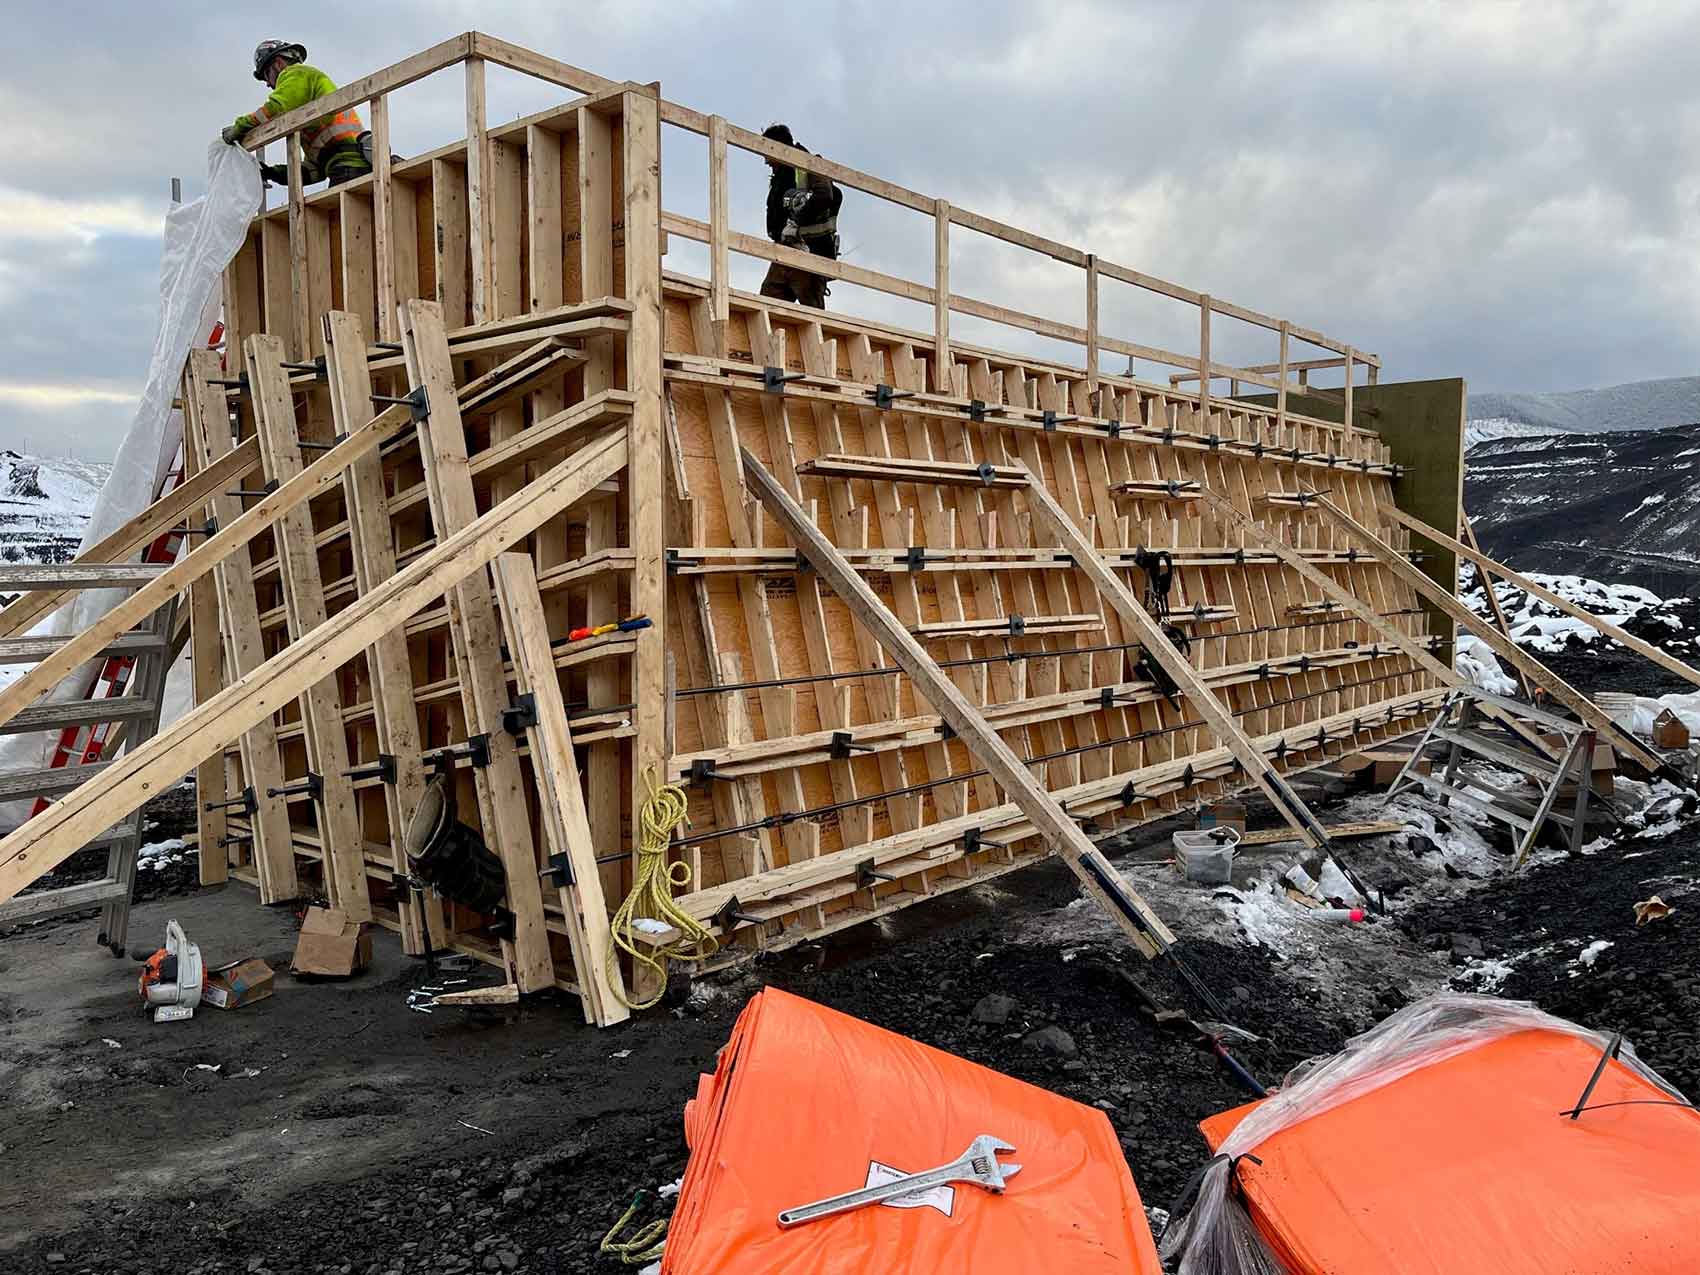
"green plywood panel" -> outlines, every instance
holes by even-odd
[[[1405,468],[1393,485],[1395,503],[1400,509],[1450,535],[1457,536],[1463,489],[1466,384],[1461,377],[1435,380],[1355,386],[1353,392],[1355,425],[1377,431],[1390,449],[1393,462]],[[1456,555],[1413,532],[1413,546],[1423,552],[1420,568],[1449,591],[1457,593],[1458,567]],[[1344,408],[1340,401],[1288,392],[1288,410],[1326,421],[1341,422]],[[1450,618],[1425,602],[1431,632],[1453,638],[1456,628]],[[1258,405],[1273,405],[1275,395],[1242,396]]]

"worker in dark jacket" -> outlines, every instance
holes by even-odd
[[[771,174],[766,209],[768,235],[777,243],[834,260],[839,256],[837,217],[843,193],[826,177],[769,157]],[[760,290],[761,295],[824,309],[828,278],[805,269],[772,262]],[[801,150],[787,125],[774,123],[763,132],[764,138]]]
[[[337,87],[323,71],[306,64],[306,46],[279,40],[265,40],[255,49],[253,75],[272,90],[270,96],[253,112],[241,115],[220,134],[226,143],[237,144],[252,128],[335,92]],[[372,171],[371,133],[364,129],[356,110],[348,108],[313,121],[300,132],[303,155],[303,184],[312,184],[322,179],[333,186]],[[287,165],[261,165],[266,180],[279,184],[288,184]]]

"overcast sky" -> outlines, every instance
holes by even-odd
[[[16,7],[0,58],[0,446],[106,460],[127,426],[153,336],[160,223],[172,174],[198,194],[208,140],[265,92],[250,76],[252,45],[269,36],[305,42],[312,62],[342,83],[473,26],[614,78],[661,81],[664,96],[755,129],[782,117],[811,150],[1133,267],[1336,335],[1384,356],[1387,380],[1462,374],[1474,390],[1559,390],[1694,373],[1699,323],[1700,6],[1690,3],[1003,3],[786,5],[769,3],[299,3],[256,18],[218,5],[73,4]],[[952,261],[958,291],[1081,324],[1080,272],[958,232]],[[841,228],[850,261],[918,278],[930,277],[931,234],[922,218],[850,195]],[[461,134],[458,77],[443,75],[394,99],[395,150],[414,154]],[[1170,304],[1107,288],[1103,328],[1131,340],[1186,350],[1197,324]],[[705,216],[702,143],[670,134],[664,148],[664,203],[675,211]],[[758,235],[762,168],[747,157],[734,168],[734,226]],[[492,74],[491,118],[537,109],[560,96]],[[1218,358],[1274,359],[1274,338],[1229,323],[1217,330]],[[700,261],[680,246],[666,264],[700,274]],[[924,317],[882,300],[878,312],[926,326]],[[745,261],[735,283],[751,287],[760,270]]]

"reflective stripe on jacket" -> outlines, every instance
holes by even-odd
[[[282,115],[335,92],[337,87],[322,71],[305,64],[297,64],[285,68],[268,98],[252,115],[238,117],[236,123],[246,129]],[[358,113],[351,108],[319,118],[301,130],[303,151],[309,163],[315,164],[321,152],[332,143],[356,140],[364,130]]]

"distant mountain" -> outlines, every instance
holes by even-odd
[[[1660,429],[1502,437],[1477,443],[1466,457],[1465,504],[1484,552],[1521,570],[1583,576],[1593,580],[1638,585],[1665,597],[1700,594],[1700,423]]]
[[[45,459],[26,456],[10,450],[0,450],[0,562],[61,562],[74,557],[98,495],[111,470],[111,465],[63,459]]]
[[[1700,422],[1700,376],[1641,381],[1596,389],[1546,393],[1483,393],[1470,395],[1466,415],[1470,422],[1502,421],[1540,427],[1545,432],[1571,431],[1588,432],[1650,430]]]
[[[1471,419],[1466,422],[1464,447],[1467,451],[1478,443],[1508,437],[1528,437],[1544,435],[1554,432],[1550,427],[1503,418]]]

